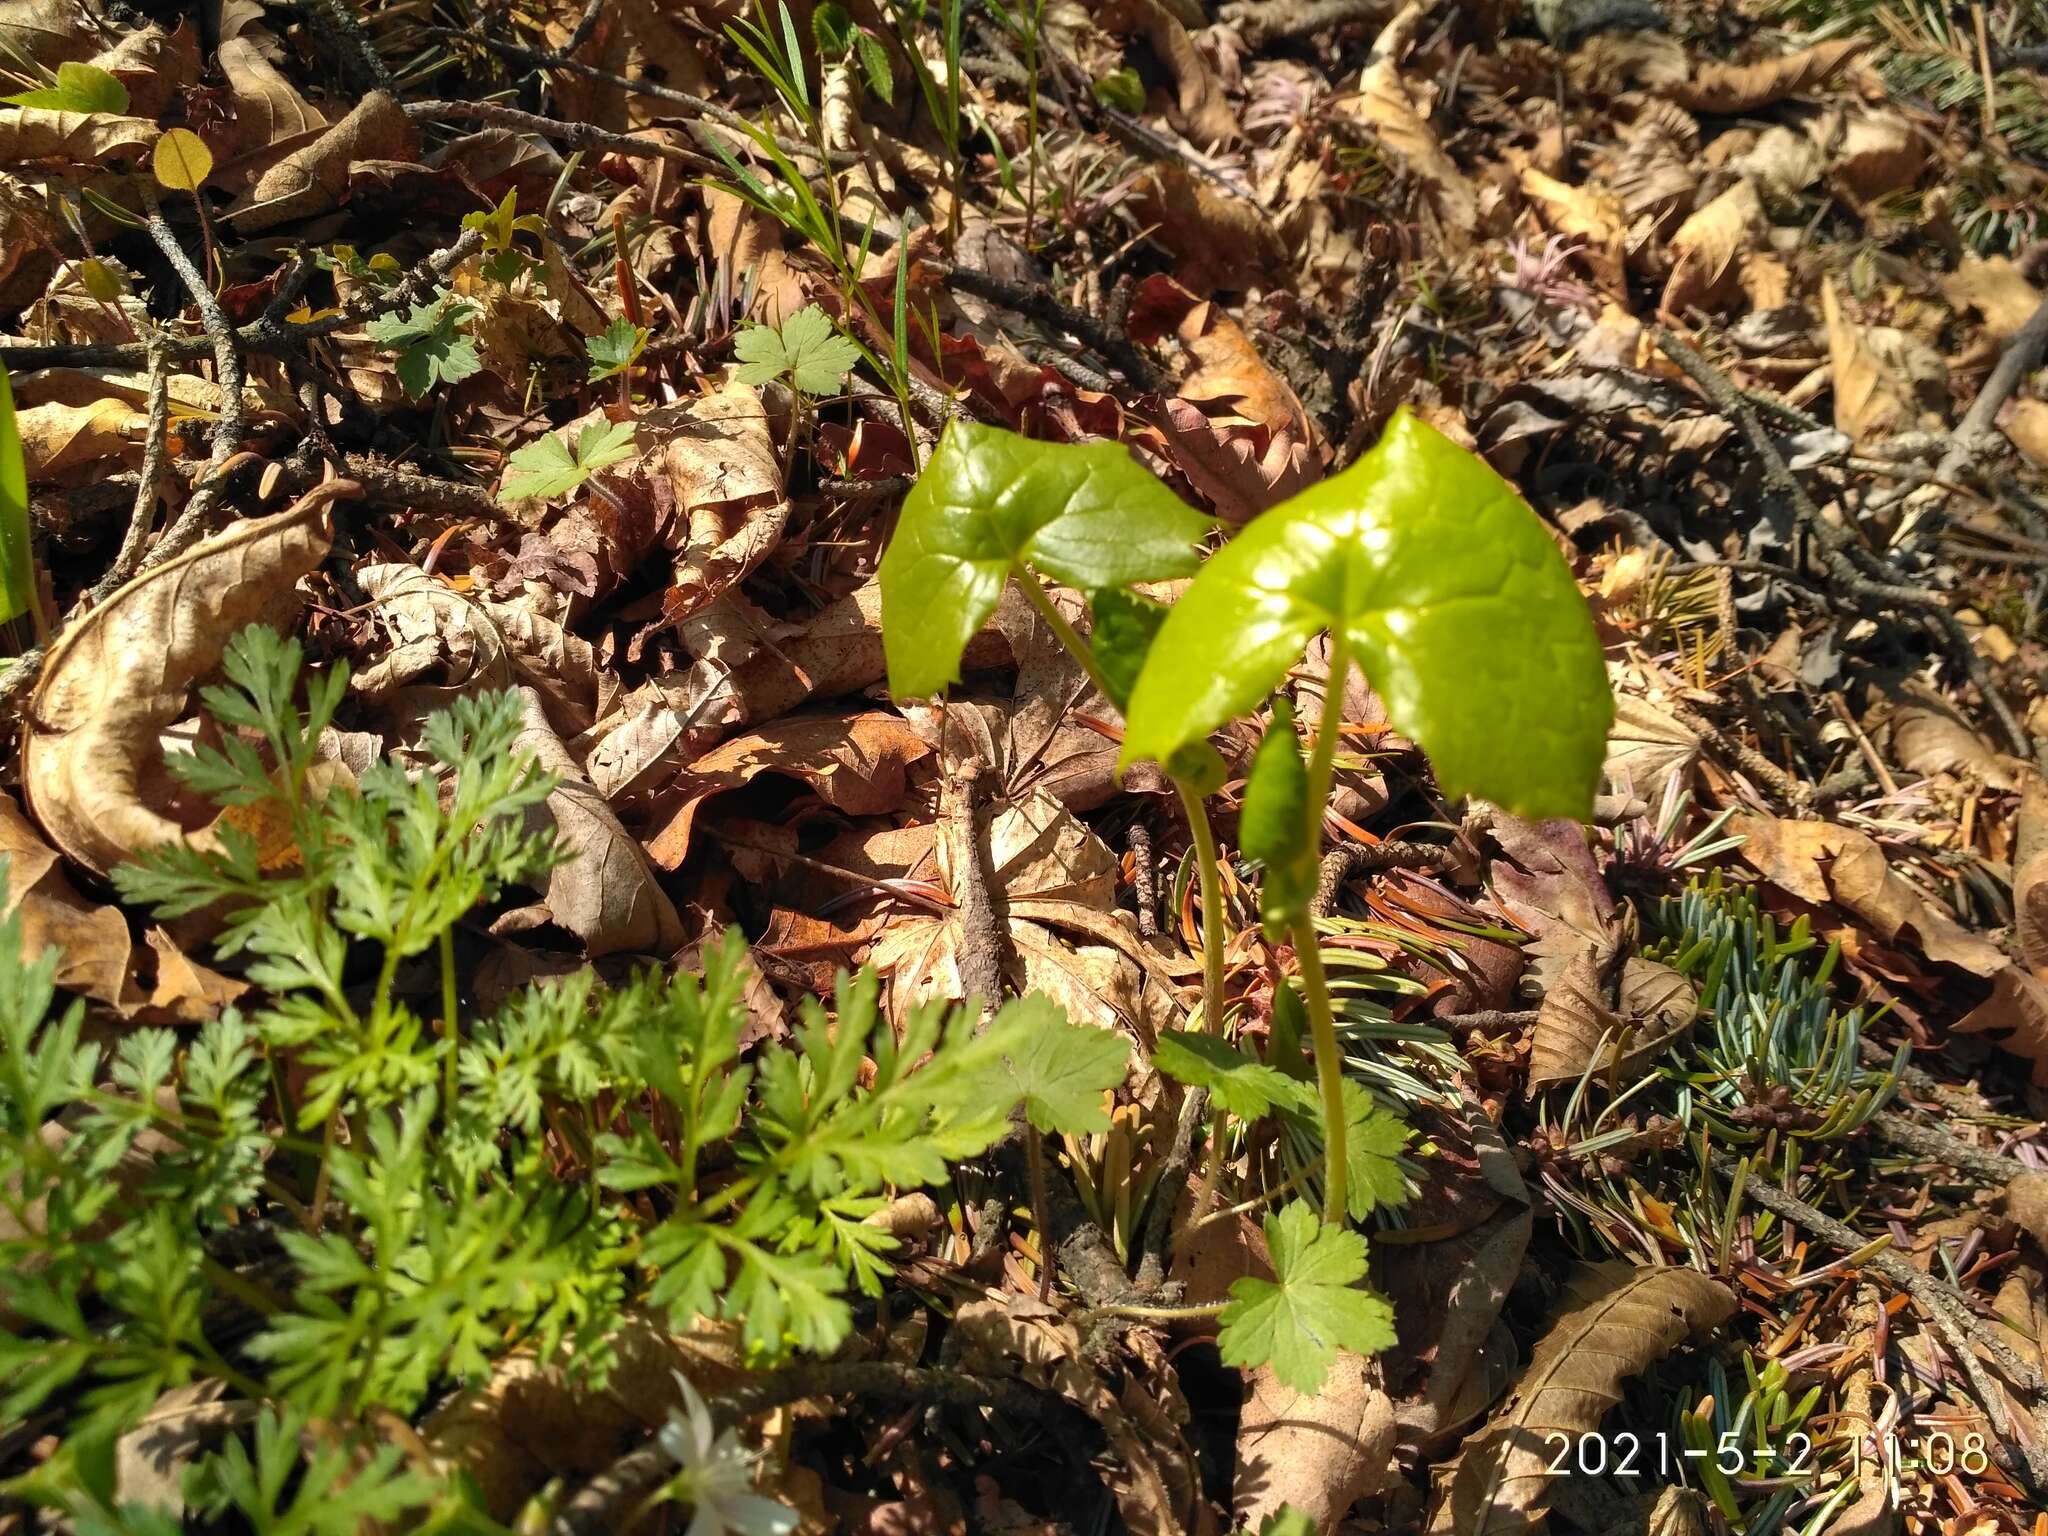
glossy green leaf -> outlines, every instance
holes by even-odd
[[[1013,573],[1034,570],[1080,590],[1095,591],[1190,574],[1198,563],[1197,545],[1209,525],[1116,443],[1047,444],[999,428],[954,420],[907,498],[880,569],[885,651],[892,694],[900,698],[930,695],[957,679],[964,646],[996,608],[1004,583]]]
[[[1586,605],[1546,530],[1513,489],[1484,463],[1403,409],[1380,442],[1353,467],[1259,516],[1208,563],[1164,623],[1132,696],[1122,760],[1161,759],[1252,707],[1276,687],[1316,633],[1338,626],[1384,701],[1391,722],[1427,750],[1446,796],[1481,795],[1528,817],[1588,816],[1613,711],[1602,654]]]
[[[1246,1119],[1258,1119],[1280,1104],[1313,1116],[1317,1101],[1312,1087],[1248,1056],[1212,1034],[1182,1031],[1161,1031],[1152,1060],[1156,1068],[1184,1084],[1207,1089],[1214,1103],[1227,1113]]]
[[[1268,936],[1278,938],[1290,924],[1306,917],[1318,881],[1317,853],[1308,812],[1309,780],[1290,708],[1284,700],[1276,703],[1272,720],[1255,756],[1246,785],[1240,820],[1239,843],[1242,853],[1266,866],[1261,889],[1261,915]]]
[[[11,619],[27,611],[35,593],[25,463],[7,373],[0,367],[0,620]]]
[[[989,1102],[1021,1100],[1028,1119],[1041,1132],[1081,1135],[1109,1130],[1111,1122],[1102,1100],[1105,1093],[1123,1083],[1128,1064],[1129,1040],[1110,1030],[1073,1024],[1058,1004],[1039,992],[1011,1002],[990,1026],[990,1038],[999,1038],[1003,1048],[999,1069],[988,1085]]]
[[[1232,1282],[1229,1303],[1220,1311],[1218,1343],[1223,1363],[1248,1369],[1269,1364],[1280,1383],[1306,1393],[1319,1391],[1339,1350],[1368,1355],[1395,1343],[1392,1308],[1384,1298],[1355,1286],[1366,1272],[1366,1241],[1355,1232],[1322,1222],[1306,1203],[1296,1202],[1265,1218],[1264,1229],[1276,1278],[1244,1277]]]
[[[126,114],[131,103],[127,87],[114,75],[94,65],[68,61],[58,64],[54,86],[26,91],[0,99],[9,105],[85,113]]]
[[[1115,588],[1092,593],[1089,600],[1093,623],[1088,646],[1109,686],[1110,699],[1121,710],[1127,706],[1130,694],[1168,609],[1164,604]]]

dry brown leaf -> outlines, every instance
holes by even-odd
[[[107,398],[79,407],[51,402],[18,411],[17,420],[27,478],[33,483],[51,478],[65,470],[109,458],[139,457],[148,417],[118,398]]]
[[[90,64],[116,76],[129,91],[129,115],[158,120],[197,82],[200,70],[198,26],[189,16],[170,31],[153,22],[126,31],[110,46],[91,58]]]
[[[1602,771],[1609,788],[1616,792],[1627,790],[1653,802],[1674,772],[1687,777],[1700,754],[1700,741],[1696,733],[1658,706],[1631,693],[1616,693],[1615,712]]]
[[[515,930],[531,919],[549,920],[575,934],[593,957],[616,953],[671,954],[686,937],[674,907],[657,882],[645,854],[585,776],[549,723],[538,691],[523,686],[513,690],[521,697],[523,721],[515,749],[533,757],[540,770],[560,780],[541,806],[528,813],[530,828],[552,827],[571,858],[549,871],[542,905],[501,916],[493,931]]]
[[[1014,1315],[1002,1300],[971,1301],[957,1310],[952,1328],[966,1370],[1020,1377],[1069,1401],[1101,1428],[1108,1453],[1098,1469],[1131,1536],[1209,1536],[1216,1524],[1202,1489],[1198,1463],[1187,1441],[1189,1408],[1155,1335],[1134,1333],[1114,1387],[1084,1351],[1077,1329],[1056,1317]]]
[[[1094,9],[1094,23],[1112,34],[1142,33],[1173,77],[1176,86],[1178,127],[1200,148],[1205,149],[1240,138],[1238,122],[1222,86],[1195,47],[1186,23],[1159,0],[1110,0]]]
[[[10,56],[31,59],[53,72],[59,63],[90,60],[101,48],[103,24],[81,0],[0,0],[0,44]]]
[[[2048,1173],[2027,1172],[2011,1180],[2003,1193],[2002,1202],[2005,1214],[2031,1236],[2044,1251],[2048,1251]]]
[[[1534,1348],[1527,1370],[1499,1412],[1466,1443],[1444,1482],[1429,1528],[1433,1536],[1500,1536],[1537,1530],[1545,1523],[1551,1496],[1555,1433],[1574,1439],[1595,1431],[1606,1414],[1620,1402],[1623,1382],[1656,1364],[1690,1334],[1717,1326],[1735,1312],[1735,1297],[1720,1283],[1689,1269],[1598,1264],[1576,1270],[1561,1301],[1565,1309]]]
[[[1927,161],[1926,143],[1910,122],[1897,113],[1862,111],[1850,115],[1835,142],[1830,174],[1855,198],[1868,203],[1914,185]]]
[[[1974,310],[1981,315],[1990,339],[2003,342],[2021,329],[2042,303],[2044,296],[2010,258],[2001,255],[1985,258],[1966,251],[1955,273],[1940,280],[1942,290],[1951,305],[1960,310]]]
[[[156,124],[147,118],[25,107],[0,109],[0,164],[42,163],[65,168],[97,169],[105,161],[138,160],[149,152],[160,136]]]
[[[1306,412],[1292,387],[1267,363],[1243,327],[1215,304],[1203,300],[1189,309],[1176,328],[1183,348],[1195,365],[1180,381],[1178,392],[1183,399],[1206,405],[1228,406],[1245,419],[1304,441],[1312,441],[1312,430]]]
[[[2021,965],[2048,979],[2048,849],[2029,855],[2016,871],[2012,883],[2015,917],[2013,935],[2016,957]]]
[[[1710,301],[1734,269],[1737,257],[1749,248],[1754,237],[1766,220],[1756,185],[1745,176],[1686,219],[1668,243],[1675,260],[1659,307],[1667,313],[1678,314],[1688,307]]]
[[[1740,852],[1747,863],[1790,893],[1813,905],[1833,904],[1871,929],[1880,941],[1891,945],[1910,934],[1927,959],[1987,977],[2006,968],[2005,957],[1995,944],[1962,928],[1953,918],[1888,867],[1882,847],[1864,834],[1832,823],[1742,816],[1731,819],[1727,831],[1745,838]]]
[[[232,1431],[258,1417],[259,1405],[244,1399],[222,1401],[228,1388],[217,1378],[206,1378],[168,1389],[121,1434],[113,1450],[117,1497],[125,1504],[159,1507],[178,1517],[188,1512],[182,1495],[185,1476],[195,1463],[217,1450]]]
[[[333,210],[347,201],[352,167],[360,160],[417,160],[420,135],[397,102],[385,91],[371,91],[345,117],[265,171],[250,190],[227,214],[244,236]]]
[[[265,33],[257,32],[222,40],[216,57],[234,107],[233,151],[220,157],[224,171],[249,158],[267,161],[292,151],[328,126],[328,118],[306,100],[265,54],[265,44],[276,46]]]
[[[1532,823],[1504,814],[1496,815],[1491,833],[1507,857],[1489,865],[1488,883],[1510,918],[1535,935],[1530,948],[1538,980],[1547,991],[1586,945],[1592,944],[1602,955],[1611,955],[1620,935],[1613,916],[1614,900],[1588,847],[1585,830],[1579,824],[1561,819]]]
[[[1863,331],[1845,314],[1832,277],[1822,278],[1822,306],[1829,344],[1836,427],[1859,441],[1913,424],[1917,416],[1909,385],[1895,376],[1866,342]]]
[[[191,959],[166,929],[152,926],[144,937],[156,957],[157,975],[146,1006],[150,1015],[180,1023],[202,1023],[215,1017],[247,992],[249,984]]]
[[[1287,432],[1259,426],[1215,421],[1190,401],[1168,396],[1161,401],[1157,420],[1171,461],[1218,517],[1238,527],[1321,478],[1320,460],[1308,443]]]
[[[763,772],[801,778],[824,801],[850,816],[873,815],[897,809],[904,800],[909,765],[930,755],[931,748],[901,715],[869,710],[849,718],[839,715],[804,715],[777,720],[756,731],[729,739],[690,764],[673,788],[683,802],[669,822],[648,844],[650,856],[663,868],[673,870],[687,857],[696,816],[708,798],[750,783]]]
[[[1940,701],[1902,703],[1891,718],[1892,753],[1901,767],[1914,775],[1929,776],[1944,774],[1966,776],[1987,787],[2003,790],[2017,789],[2019,781],[2015,764],[1991,747],[1976,730]]]
[[[686,541],[677,558],[674,587],[664,616],[675,621],[699,612],[750,572],[781,539],[790,509],[783,490],[781,462],[772,439],[762,398],[751,386],[728,380],[677,410],[646,420],[645,429],[664,441],[661,465],[683,517],[675,527]]]
[[[76,892],[62,871],[57,853],[45,844],[9,795],[0,794],[0,850],[7,858],[5,906],[21,923],[22,955],[32,957],[54,947],[60,956],[55,978],[57,985],[126,1011],[133,999],[131,941],[126,919],[116,906],[91,904]]]
[[[1475,230],[1478,220],[1478,191],[1445,151],[1430,123],[1427,104],[1403,76],[1400,65],[1430,7],[1419,0],[1410,0],[1375,39],[1371,59],[1361,76],[1356,96],[1344,104],[1343,109],[1373,129],[1385,148],[1428,186],[1448,235],[1455,241]]]
[[[1697,1013],[1697,997],[1689,983],[1671,967],[1636,956],[1625,962],[1616,1009],[1604,1002],[1603,958],[1597,946],[1586,944],[1544,996],[1532,1032],[1527,1097],[1557,1085],[1575,1083],[1590,1070],[1599,1078],[1611,1082],[1629,1080],[1688,1033]]]
[[[1252,1371],[1237,1434],[1235,1517],[1240,1527],[1255,1531],[1285,1503],[1305,1514],[1316,1532],[1332,1530],[1356,1500],[1382,1492],[1396,1476],[1392,1455],[1397,1426],[1378,1360],[1339,1350],[1320,1391],[1305,1394],[1278,1382],[1269,1365]]]
[[[1821,85],[1868,44],[1861,38],[1835,38],[1790,55],[1743,64],[1715,61],[1696,64],[1689,77],[1666,88],[1666,94],[1690,110],[1719,115],[1740,114]]]
[[[1151,228],[1152,238],[1175,259],[1175,278],[1199,295],[1219,289],[1238,291],[1263,284],[1288,267],[1286,252],[1265,213],[1248,199],[1227,193],[1176,165],[1162,164],[1150,168],[1133,186],[1129,203],[1135,216]]]
[[[53,643],[28,706],[22,773],[31,812],[61,852],[102,873],[144,849],[185,837],[185,828],[140,802],[139,784],[160,753],[158,736],[184,709],[190,686],[216,666],[230,637],[252,622],[283,619],[296,607],[295,582],[319,565],[330,543],[329,502],[358,491],[353,482],[335,481],[317,487],[286,512],[237,524],[122,587]]]
[[[1600,185],[1573,186],[1530,166],[1521,171],[1520,182],[1523,194],[1540,205],[1545,224],[1555,232],[1584,242],[1577,254],[1602,290],[1613,295],[1625,295],[1625,245],[1629,223],[1617,196]]]
[[[2003,431],[2022,455],[2035,466],[2048,468],[2048,402],[2029,398],[2016,401],[2011,405],[2001,425]]]

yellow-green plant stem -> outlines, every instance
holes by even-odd
[[[1342,1092],[1342,1064],[1313,915],[1305,913],[1291,924],[1311,1034],[1323,1110],[1326,1166],[1324,1220],[1332,1224],[1341,1224],[1346,1216],[1348,1165],[1347,1130]],[[1332,629],[1322,711],[1308,768],[1307,846],[1319,855],[1323,818],[1332,787],[1336,743],[1341,734],[1343,693],[1349,669],[1348,641],[1341,629]]]
[[[1195,851],[1202,902],[1202,943],[1204,963],[1203,1002],[1203,1029],[1220,1037],[1224,1028],[1224,941],[1220,870],[1214,838],[1201,799],[1190,787],[1176,778],[1174,782],[1187,817],[1192,845]],[[1027,574],[1019,579],[1028,600],[1106,700],[1115,696],[1089,646],[1059,612],[1040,582]],[[1325,775],[1325,799],[1329,775]]]

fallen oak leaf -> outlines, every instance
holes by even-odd
[[[1583,1266],[1566,1286],[1565,1309],[1534,1348],[1526,1372],[1499,1412],[1465,1446],[1448,1470],[1428,1529],[1432,1536],[1513,1536],[1539,1529],[1546,1521],[1553,1484],[1549,1466],[1554,1436],[1590,1434],[1620,1401],[1622,1382],[1647,1370],[1692,1333],[1720,1325],[1735,1312],[1735,1298],[1723,1285],[1695,1271],[1673,1268],[1632,1269],[1626,1263]]]
[[[219,663],[228,639],[247,625],[295,609],[294,584],[322,561],[331,541],[330,502],[361,494],[353,481],[334,480],[315,487],[285,512],[233,526],[131,581],[56,640],[50,649],[26,712],[22,779],[32,813],[61,852],[103,874],[140,851],[187,836],[185,828],[140,802],[138,786],[158,751],[158,733],[183,711],[190,686]]]

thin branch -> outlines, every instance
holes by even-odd
[[[666,160],[700,173],[717,174],[724,169],[714,158],[659,140],[614,133],[588,124],[562,121],[488,102],[430,100],[405,104],[404,111],[411,120],[470,120],[551,139],[579,149],[592,149],[633,158]]]
[[[166,448],[169,407],[169,363],[160,341],[152,337],[150,348],[150,374],[146,438],[130,522],[114,561],[86,597],[87,605],[96,605],[127,582],[140,566],[148,533],[155,520]]]

